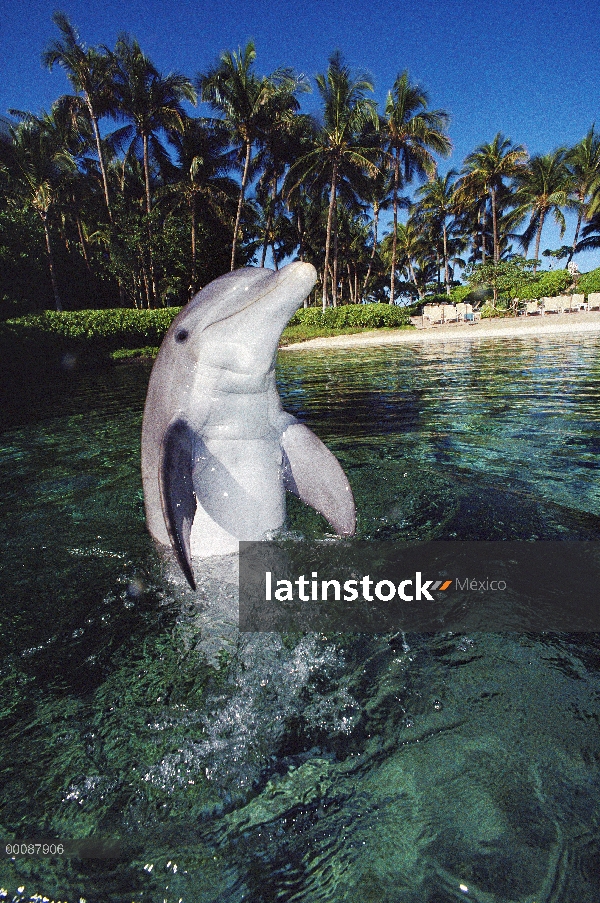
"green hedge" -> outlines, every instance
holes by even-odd
[[[7,325],[16,328],[26,334],[48,334],[77,343],[91,343],[100,350],[112,351],[124,348],[135,348],[160,345],[161,341],[175,316],[181,308],[164,308],[157,310],[115,309],[111,310],[87,310],[68,312],[46,312],[40,315],[31,315],[7,321]]]
[[[158,346],[180,308],[166,308],[158,310],[138,310],[128,309],[75,311],[71,312],[46,312],[40,315],[30,315],[5,321],[2,332],[13,340],[26,342],[55,343],[61,350],[91,348],[102,352]],[[365,305],[346,305],[335,308],[329,308],[324,312],[319,308],[302,308],[290,320],[289,326],[300,325],[329,328],[359,327],[364,328],[397,327],[409,324],[409,315],[406,309],[381,303],[374,303]]]
[[[114,358],[124,359],[129,357],[132,349],[150,349],[159,346],[168,328],[180,308],[166,308],[158,310],[115,309],[111,310],[87,310],[68,312],[50,312],[11,319],[0,324],[0,368],[4,371],[33,373],[51,368],[63,368],[67,361],[69,366],[89,366],[106,359],[111,352]],[[378,303],[365,305],[348,305],[328,310],[324,313],[318,308],[301,309],[290,321],[290,325],[335,329],[397,327],[409,324],[408,310],[393,306]]]
[[[327,308],[324,312],[319,308],[303,308],[296,312],[289,322],[288,326],[297,326],[301,325],[313,327],[330,328],[359,327],[367,328],[396,327],[407,325],[409,321],[409,315],[406,309],[383,303],[372,303],[363,305],[346,305],[335,308]]]
[[[588,294],[594,292],[600,292],[600,267],[582,275],[578,282],[577,291],[583,293]]]
[[[29,378],[36,378],[35,374],[58,369],[95,366],[108,360],[110,354],[120,350],[122,358],[130,349],[153,348],[159,346],[179,308],[166,308],[158,310],[117,309],[113,310],[88,310],[68,312],[47,312],[8,320],[0,324],[0,371],[9,374],[27,374]]]

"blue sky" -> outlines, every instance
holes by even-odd
[[[50,73],[42,68],[39,54],[57,31],[50,18],[57,7],[67,13],[85,43],[112,46],[119,31],[129,31],[163,72],[178,71],[192,77],[207,67],[223,49],[235,49],[252,37],[257,45],[257,70],[266,73],[284,64],[310,76],[326,69],[329,54],[339,48],[352,68],[369,72],[375,83],[375,95],[381,104],[399,71],[406,70],[429,91],[431,106],[447,110],[451,116],[450,134],[455,148],[449,165],[459,168],[466,154],[501,131],[533,153],[545,153],[562,144],[576,144],[600,116],[600,3],[587,0],[551,0],[525,3],[512,0],[453,0],[339,0],[317,0],[268,2],[264,0],[205,2],[136,0],[118,4],[112,0],[3,0],[0,19],[0,112],[15,108],[39,111],[69,89],[60,69]],[[600,252],[579,256],[582,270],[600,265]],[[556,247],[560,242],[557,232],[549,227],[542,244]],[[303,97],[304,109],[318,110],[317,95]],[[570,219],[565,241],[572,239],[574,225]]]

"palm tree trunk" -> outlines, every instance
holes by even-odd
[[[270,209],[269,211],[265,228],[265,235],[262,250],[260,267],[263,268],[265,267],[266,256],[267,250],[269,243],[269,235],[271,215]]]
[[[424,292],[423,294],[417,283],[416,276],[410,257],[408,257],[408,265],[411,278],[417,290],[418,296],[421,301],[424,296]]]
[[[329,267],[329,263],[331,240],[331,236],[333,217],[333,211],[335,203],[337,175],[337,164],[334,163],[333,168],[330,195],[326,237],[325,256],[323,276],[323,286],[322,301],[323,311],[325,311],[327,304],[327,280]]]
[[[302,225],[302,221],[301,217],[300,210],[298,210],[297,217],[297,224],[299,240],[299,249],[298,256],[300,261],[303,262],[304,248],[303,237],[304,239],[304,233]]]
[[[110,222],[113,222],[109,198],[108,184],[101,144],[98,122],[93,110],[89,97],[86,93],[86,99],[89,113],[93,128],[103,184],[105,201]]]
[[[197,238],[196,231],[197,227],[196,222],[196,196],[195,192],[192,196],[190,204],[191,208],[191,240],[192,264],[190,294],[190,300],[194,296],[196,288],[197,254]]]
[[[239,227],[244,198],[248,177],[251,152],[251,142],[246,141],[246,153],[241,185],[235,222],[232,246],[231,264],[230,268],[232,272],[235,268],[235,260]]]
[[[270,234],[272,229],[274,208],[277,189],[277,177],[275,176],[272,183],[270,202],[269,207],[266,226],[265,227],[265,234],[260,267],[264,268],[265,264],[267,247],[268,247]]]
[[[147,271],[143,259],[141,261],[142,275],[146,298],[146,305],[149,310],[151,306],[151,301],[150,288]]]
[[[486,245],[485,226],[486,215],[485,204],[481,213],[481,247],[482,265],[485,265],[486,259]]]
[[[49,269],[55,304],[55,310],[61,312],[63,309],[59,294],[55,275],[54,262],[49,230],[46,215],[42,214],[41,216],[44,228]]]
[[[541,211],[540,218],[538,228],[536,235],[535,254],[535,258],[536,262],[533,268],[533,273],[535,276],[537,269],[537,261],[539,258],[539,251],[541,240],[541,236],[544,223],[545,215],[545,211]]]
[[[575,253],[582,221],[583,217],[583,202],[580,197],[580,202],[576,227],[572,247],[567,260],[567,265],[571,262]]]
[[[449,296],[451,292],[449,274],[448,256],[447,239],[447,227],[444,219],[443,228],[443,242],[444,264],[445,278],[446,290],[446,294]]]
[[[392,250],[391,272],[390,291],[390,298],[389,302],[392,306],[394,302],[395,278],[397,239],[398,185],[399,181],[399,159],[396,152],[394,163],[394,177],[393,200],[393,227]]]
[[[133,297],[134,307],[139,310],[138,297],[138,279],[135,273],[132,274],[133,290]]]
[[[499,263],[499,243],[497,223],[497,209],[496,188],[492,186],[491,191],[492,220],[493,228],[494,256],[494,263]]]
[[[76,221],[80,243],[82,251],[88,272],[91,273],[91,268],[89,259],[81,221],[79,215],[76,215]]]
[[[374,212],[373,229],[373,245],[369,261],[369,265],[362,289],[362,295],[366,295],[366,288],[371,274],[373,262],[375,257],[377,242],[378,221],[379,209],[378,203],[375,203],[373,208]]]
[[[149,217],[151,213],[150,175],[149,168],[149,158],[148,137],[145,133],[143,136],[143,159],[145,183],[146,203],[146,211]]]
[[[149,223],[148,228],[149,247],[148,248],[148,262],[150,274],[150,284],[151,290],[149,298],[149,307],[154,307],[158,298],[158,291],[156,281],[153,257],[151,245],[152,235],[150,224]]]
[[[152,296],[152,303],[148,306],[152,306],[158,295],[155,276],[151,246],[152,242],[152,232],[150,220],[151,210],[150,176],[149,163],[149,156],[148,137],[145,133],[143,136],[143,159],[145,183],[146,203],[146,210],[148,217],[148,231],[149,245],[148,249],[151,280]]]
[[[338,229],[337,206],[336,202],[334,212],[335,217],[334,226],[334,242],[333,265],[332,290],[332,303],[334,308],[337,307],[338,270]]]

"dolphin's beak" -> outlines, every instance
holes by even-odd
[[[287,265],[277,272],[276,277],[278,287],[283,285],[284,282],[293,284],[294,288],[294,293],[302,294],[302,300],[307,296],[315,284],[317,277],[317,273],[315,267],[309,263],[299,261],[295,261]]]
[[[273,317],[273,325],[277,324],[280,328],[277,339],[290,318],[301,305],[312,289],[317,279],[317,272],[312,264],[296,261],[287,265],[273,275],[272,282],[266,294],[254,303],[260,303],[266,314]]]

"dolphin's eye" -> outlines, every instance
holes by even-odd
[[[185,329],[181,329],[175,334],[175,339],[178,343],[182,343],[186,341],[189,335],[188,331]]]

